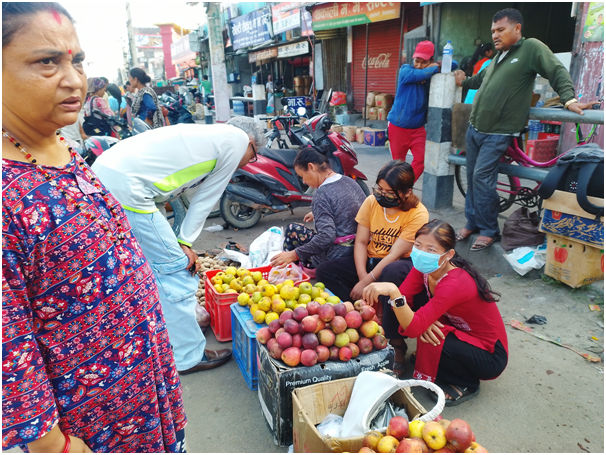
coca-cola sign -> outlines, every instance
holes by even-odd
[[[374,56],[368,56],[368,68],[389,68],[390,63],[390,59],[391,53],[382,53],[377,56],[373,57]],[[362,68],[366,70],[366,56],[362,62]]]

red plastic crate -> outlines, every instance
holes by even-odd
[[[232,333],[230,305],[237,302],[238,293],[218,293],[212,284],[211,279],[222,270],[212,270],[206,272],[205,295],[206,308],[210,315],[211,319],[210,325],[217,340],[223,342],[232,341]],[[268,278],[271,266],[255,268],[247,269],[251,272],[261,272],[264,280]],[[309,276],[303,273],[303,279],[295,283],[295,285],[310,280]]]

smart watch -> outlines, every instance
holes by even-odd
[[[404,296],[400,296],[392,300],[393,299],[389,299],[388,302],[392,307],[399,308],[403,307],[407,303],[405,298]]]

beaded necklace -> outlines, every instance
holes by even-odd
[[[64,195],[68,202],[80,210],[81,213],[92,221],[98,224],[117,247],[124,242],[126,238],[130,238],[130,233],[124,233],[122,227],[119,214],[116,209],[108,200],[107,193],[89,169],[80,161],[76,160],[77,165],[83,173],[87,176],[106,203],[112,214],[118,227],[118,234],[116,235],[111,229],[108,222],[102,216],[98,216],[85,209],[85,203],[80,203],[73,198],[70,194],[55,181],[48,171],[38,164],[36,159],[10,135],[2,128],[2,136],[6,138],[23,154],[25,158],[39,170],[49,183],[52,186],[56,188]],[[73,149],[57,131],[60,140],[68,149],[71,157],[74,158],[76,153]]]

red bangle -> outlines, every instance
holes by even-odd
[[[63,450],[62,453],[69,453],[71,447],[71,443],[70,436],[62,432],[65,438],[65,445]]]

